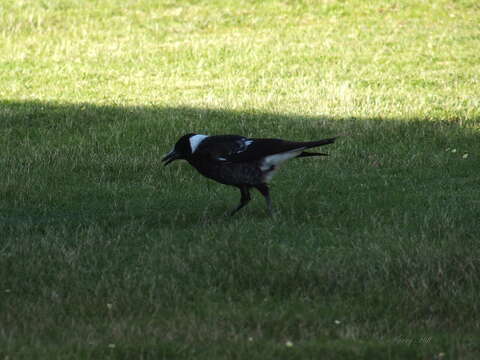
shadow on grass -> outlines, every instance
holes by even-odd
[[[160,160],[182,134],[192,132],[213,134],[232,133],[255,137],[280,137],[289,139],[308,140],[344,134],[343,139],[329,149],[332,155],[320,170],[316,162],[306,167],[295,163],[293,172],[286,172],[286,180],[274,179],[279,188],[274,194],[274,199],[292,218],[303,218],[315,205],[303,206],[304,202],[311,202],[308,194],[301,194],[301,188],[310,189],[313,197],[319,194],[312,190],[315,184],[336,194],[332,201],[355,201],[351,193],[359,190],[354,185],[362,183],[375,184],[382,178],[398,177],[391,185],[401,187],[405,178],[421,185],[423,180],[444,176],[468,177],[472,175],[478,180],[478,154],[474,153],[479,141],[478,126],[480,119],[473,119],[463,122],[421,119],[357,118],[333,118],[326,115],[312,116],[245,111],[183,107],[95,105],[31,101],[0,101],[0,160],[3,174],[1,182],[1,222],[4,227],[31,226],[46,224],[78,224],[95,222],[113,226],[128,220],[140,221],[148,226],[167,225],[186,226],[197,223],[208,223],[215,219],[225,220],[225,213],[237,203],[238,191],[219,190],[224,187],[209,182],[184,165],[163,169]],[[265,216],[261,204],[251,210],[251,216]],[[355,210],[344,207],[343,212]]]

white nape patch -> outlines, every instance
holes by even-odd
[[[253,140],[245,140],[244,143],[247,147],[253,143]]]
[[[306,147],[302,147],[302,148],[291,150],[287,152],[272,155],[265,157],[260,166],[261,171],[267,171],[264,178],[265,182],[269,182],[278,169],[279,166],[284,162],[290,159],[298,156]]]
[[[207,135],[197,134],[198,135],[194,135],[189,138],[190,145],[192,154],[193,154],[202,141],[206,139],[208,137]]]

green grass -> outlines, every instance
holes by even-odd
[[[189,359],[475,359],[479,358],[480,235],[480,26],[480,7],[476,1],[232,1],[23,1],[3,0],[0,9],[0,359],[184,358]],[[260,194],[233,219],[226,215],[239,201],[239,191],[208,181],[182,162],[163,169],[160,159],[184,132],[226,133],[308,140],[344,134],[335,145],[328,146],[329,158],[290,161],[273,180],[272,190],[275,218],[268,217]]]

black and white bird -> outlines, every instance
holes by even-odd
[[[236,135],[224,135],[210,136],[191,133],[181,137],[170,152],[166,154],[162,160],[165,166],[175,160],[184,159],[203,175],[220,183],[237,187],[241,193],[240,204],[231,212],[232,216],[250,201],[250,189],[255,188],[265,197],[270,215],[272,211],[271,201],[268,184],[282,163],[292,158],[314,156],[324,156],[329,155],[324,153],[310,152],[304,151],[311,148],[332,144],[336,138],[330,138],[316,141],[298,142],[269,138],[252,138]]]

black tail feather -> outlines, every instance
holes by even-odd
[[[334,143],[337,138],[338,137],[333,137],[335,138],[329,138],[317,141],[305,142],[304,144],[309,148],[326,145]]]
[[[334,143],[337,138],[338,137],[333,137],[335,138],[329,138],[317,141],[306,142],[302,144],[306,146],[306,148],[312,148],[316,147],[330,144]],[[298,157],[322,156],[328,156],[330,155],[326,153],[310,152],[303,151]]]
[[[302,157],[319,156],[329,156],[329,154],[325,153],[319,153],[305,152],[305,151],[301,153],[298,157]]]

